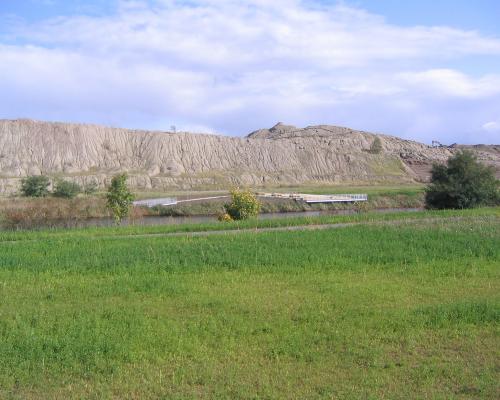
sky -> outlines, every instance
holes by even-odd
[[[40,120],[90,123],[137,129],[169,130],[172,125],[181,130],[238,136],[282,122],[300,127],[329,124],[394,135],[427,143],[437,140],[443,143],[500,143],[500,1],[492,0],[204,0],[0,0],[0,119],[28,118]]]

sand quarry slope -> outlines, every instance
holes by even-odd
[[[0,120],[0,192],[9,193],[18,190],[20,178],[29,175],[42,174],[75,180],[84,185],[93,182],[102,186],[108,183],[111,176],[119,172],[127,172],[130,177],[129,183],[137,189],[153,189],[226,188],[233,185],[246,186],[307,185],[328,184],[404,183],[427,180],[432,162],[443,162],[461,146],[433,148],[424,144],[390,136],[325,125],[307,127],[302,129],[281,124],[254,132],[245,137],[232,137],[182,132],[178,133],[121,129],[93,125],[41,122],[29,120]],[[498,146],[475,146],[474,149],[482,160],[499,168],[500,153]],[[381,140],[383,149],[380,154],[372,154],[369,149],[377,135]]]

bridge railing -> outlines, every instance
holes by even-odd
[[[156,199],[151,199],[135,201],[134,200],[133,205],[138,206],[152,207],[160,205],[173,205],[177,204],[177,199],[175,198],[160,198]]]
[[[308,203],[319,203],[340,202],[349,202],[368,201],[368,194],[334,194],[332,195],[303,195],[297,198]]]
[[[339,194],[338,195],[334,195],[330,196],[333,198],[337,197],[344,198],[355,201],[367,201],[368,199],[368,195],[366,194]]]

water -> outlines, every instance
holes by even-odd
[[[126,219],[122,221],[122,225],[135,225],[142,226],[165,225],[175,225],[214,222],[218,220],[216,216],[147,216],[131,220]],[[295,217],[314,217],[326,215],[349,215],[356,214],[355,210],[342,209],[344,210],[329,210],[315,211],[293,212],[283,212],[260,214],[258,219],[294,218]],[[74,221],[54,221],[49,225],[52,227],[90,227],[113,226],[115,221],[111,218],[91,218],[89,219]],[[422,210],[418,208],[389,208],[383,209],[370,210],[373,212],[414,212]]]

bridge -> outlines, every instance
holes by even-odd
[[[360,202],[368,200],[368,194],[343,194],[321,195],[315,194],[283,193],[256,193],[257,197],[281,199],[291,199],[297,201],[302,201],[310,204],[315,203],[329,203],[352,202]],[[220,196],[215,196],[177,200],[177,198],[171,197],[167,198],[147,199],[133,202],[134,206],[152,207],[159,206],[171,206],[185,203],[201,201],[206,201],[225,198],[230,198],[230,195],[224,195]]]
[[[167,206],[176,205],[182,203],[186,203],[200,201],[217,199],[224,198],[229,198],[231,195],[225,195],[223,196],[217,196],[197,198],[187,199],[181,200],[177,200],[177,198],[167,198],[147,199],[133,202],[133,206],[143,206],[148,207],[163,206]]]
[[[368,201],[368,194],[333,194],[329,195],[309,194],[291,193],[293,194],[283,193],[257,193],[257,196],[261,197],[270,198],[288,199],[292,199],[296,201],[302,201],[308,203],[326,203],[349,202],[353,202]]]

